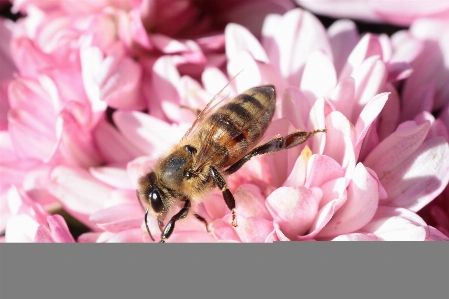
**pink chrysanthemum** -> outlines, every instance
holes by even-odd
[[[17,23],[3,22],[2,37],[11,38],[11,54],[17,69],[16,78],[8,77],[1,89],[2,120],[1,143],[1,229],[6,229],[6,241],[74,242],[63,218],[49,213],[62,209],[90,230],[77,239],[81,242],[135,242],[150,241],[143,222],[143,212],[135,193],[137,178],[148,171],[158,158],[180,139],[195,117],[193,110],[200,109],[233,77],[242,71],[230,84],[227,92],[231,97],[251,87],[274,83],[278,98],[277,111],[265,135],[265,139],[296,130],[312,130],[327,127],[327,134],[318,134],[300,147],[253,159],[228,179],[228,184],[236,199],[238,228],[231,227],[231,216],[218,189],[214,190],[192,209],[208,220],[210,232],[191,215],[178,222],[169,242],[264,242],[296,240],[446,240],[443,217],[437,217],[440,222],[426,222],[415,213],[434,200],[448,185],[449,177],[447,112],[436,119],[428,112],[448,106],[445,100],[424,92],[421,98],[410,91],[420,77],[413,72],[424,52],[433,49],[412,30],[408,38],[367,35],[360,36],[351,21],[338,21],[326,30],[313,15],[299,9],[290,10],[284,15],[273,14],[266,17],[260,32],[253,28],[253,33],[242,25],[228,24],[222,34],[206,21],[184,30],[169,25],[176,12],[173,1],[159,7],[157,1],[130,2],[106,1],[100,5],[67,7],[66,2],[54,0],[43,6],[32,1],[16,1],[15,8],[29,14]],[[239,19],[237,6],[254,7],[272,1],[242,1],[216,13],[222,24]],[[185,1],[186,7],[177,7],[184,17],[194,16],[199,1]],[[421,72],[422,82],[444,93],[447,87]],[[159,231],[156,220],[151,217],[148,225],[156,238]],[[414,44],[426,44],[405,55],[404,51]],[[415,109],[406,103],[413,97],[413,103],[426,103]],[[286,4],[277,7],[283,12],[290,7]],[[258,19],[266,16],[266,10],[261,10]],[[16,71],[11,63],[9,72]],[[443,55],[434,59],[448,59]]]

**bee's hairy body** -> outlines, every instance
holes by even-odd
[[[218,171],[222,171],[244,156],[262,137],[274,114],[276,99],[273,86],[264,86],[256,90],[252,89],[234,98],[218,109],[206,119],[191,138],[183,140],[172,148],[167,156],[160,159],[153,168],[152,182],[159,187],[164,194],[164,211],[155,214],[163,214],[173,206],[178,198],[185,197],[199,202],[214,185],[210,172],[210,167],[214,166]],[[193,169],[199,154],[209,158],[200,169]],[[253,121],[254,116],[263,111],[262,115],[257,121]],[[144,193],[147,184],[141,184],[140,194]],[[199,151],[205,140],[209,143]],[[192,177],[186,178],[186,172],[190,172]],[[248,122],[252,124],[247,128],[245,127]],[[144,177],[140,182],[145,183]]]
[[[157,217],[159,227],[161,231],[161,242],[165,242],[174,230],[175,222],[186,217],[191,206],[191,200],[200,202],[209,190],[215,186],[221,190],[224,200],[232,215],[232,225],[236,227],[235,200],[226,184],[225,177],[241,168],[248,161],[255,156],[290,148],[298,145],[306,141],[318,132],[325,132],[326,128],[310,132],[304,131],[297,131],[283,137],[278,136],[263,144],[256,146],[263,136],[270,123],[275,111],[276,93],[273,85],[266,85],[250,89],[230,100],[225,104],[212,112],[212,103],[216,105],[213,99],[199,115],[182,140],[169,151],[167,155],[158,160],[152,171],[139,179],[137,193],[138,198],[148,207],[145,214],[145,221],[149,235],[154,240],[147,224],[147,216],[149,212]],[[184,203],[183,207],[178,211],[164,227],[164,221],[169,211],[179,203]],[[206,219],[195,213],[195,217],[207,225]]]

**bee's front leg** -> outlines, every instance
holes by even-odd
[[[232,194],[228,188],[226,183],[224,179],[220,173],[213,167],[210,167],[210,172],[215,183],[217,187],[221,189],[223,196],[225,202],[227,206],[231,211],[232,215],[232,226],[237,227],[236,221],[235,206],[235,200]]]
[[[191,203],[189,199],[186,199],[185,202],[184,207],[176,214],[172,217],[163,230],[162,234],[161,235],[161,241],[158,243],[165,243],[166,240],[170,237],[174,230],[175,226],[175,222],[186,217],[188,213],[191,206]]]

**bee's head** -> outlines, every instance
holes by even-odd
[[[151,172],[146,175],[141,177],[138,182],[139,186],[137,192],[139,199],[147,206],[151,207],[151,210],[156,214],[165,214],[167,210],[166,205],[167,201],[165,193],[158,187],[156,176],[154,172]]]

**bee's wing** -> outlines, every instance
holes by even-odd
[[[201,125],[202,123],[207,117],[209,115],[228,100],[230,96],[223,95],[223,91],[229,86],[229,83],[223,87],[208,103],[204,108],[198,115],[194,122],[193,123],[189,128],[183,137],[182,140],[186,140],[190,139]]]
[[[258,110],[255,114],[245,117],[243,121],[245,125],[237,132],[233,134],[229,134],[229,132],[226,132],[220,124],[224,117],[217,118],[214,123],[210,125],[208,129],[207,134],[201,142],[201,146],[198,150],[197,158],[195,164],[191,169],[195,172],[199,171],[202,167],[216,155],[221,155],[225,154],[226,149],[227,145],[231,142],[243,132],[247,131],[253,124],[259,121],[269,108],[267,105],[264,109]],[[213,144],[215,143],[214,140],[220,140],[221,149],[212,148]],[[237,115],[238,112],[232,112],[228,117],[232,120],[234,115]],[[222,137],[225,133],[228,137],[223,140]],[[242,118],[242,115],[239,115],[239,118]],[[243,155],[247,153],[242,153]]]

